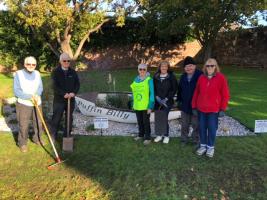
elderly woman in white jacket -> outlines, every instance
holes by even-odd
[[[41,95],[43,91],[43,86],[40,74],[37,70],[35,70],[37,63],[36,59],[31,56],[25,58],[24,63],[24,69],[19,70],[15,73],[14,80],[14,93],[17,98],[16,109],[18,123],[19,127],[18,140],[18,145],[20,149],[23,153],[27,152],[27,144],[28,138],[29,124],[32,118],[34,130],[34,134],[32,137],[33,142],[38,145],[43,144],[43,142],[41,139],[42,128],[42,124],[40,119],[31,100],[35,100],[40,108],[41,110]]]

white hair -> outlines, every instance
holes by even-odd
[[[60,60],[59,58],[60,61],[65,60],[71,60],[71,59],[68,53],[63,52],[60,56]]]
[[[37,64],[37,62],[35,58],[36,57],[30,56],[26,57],[24,60],[24,64],[26,64],[32,61],[36,64]]]
[[[142,63],[138,65],[138,69],[147,69],[147,64],[143,63]]]

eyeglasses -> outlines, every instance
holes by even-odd
[[[146,69],[142,68],[140,68],[139,71],[146,71]]]
[[[214,65],[204,65],[208,68],[211,67],[211,68],[216,66]]]
[[[24,65],[29,66],[36,66],[36,64],[31,63],[27,63]]]
[[[184,66],[185,68],[188,67],[193,67],[195,65],[193,64],[188,64]]]
[[[63,62],[68,62],[69,64],[70,60],[63,60]]]

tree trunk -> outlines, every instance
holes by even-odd
[[[74,57],[73,56],[73,52],[71,47],[70,44],[69,40],[66,40],[66,39],[62,41],[60,45],[62,50],[62,52],[68,53],[71,58],[73,59]]]
[[[212,44],[213,43],[209,42],[205,45],[204,50],[204,64],[208,58],[211,58],[212,54]]]

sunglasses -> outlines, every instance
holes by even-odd
[[[63,60],[63,62],[67,62],[70,63],[70,60]]]
[[[29,66],[36,66],[36,64],[31,63],[27,63],[24,65]]]
[[[142,68],[140,68],[139,71],[146,71],[146,69]]]
[[[215,67],[215,65],[204,65],[208,68],[210,68]]]

